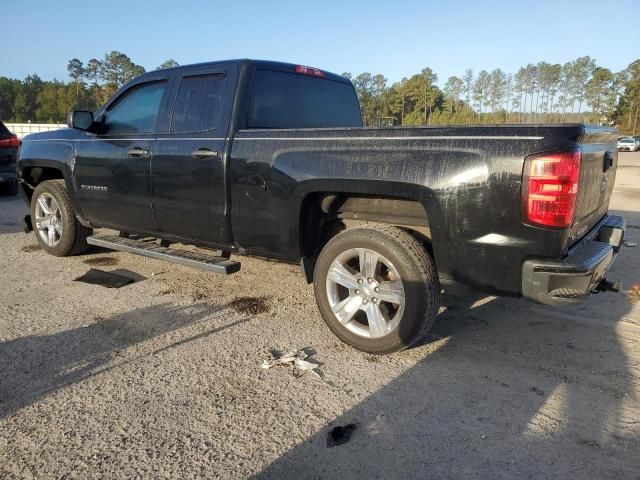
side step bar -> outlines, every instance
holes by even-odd
[[[155,238],[145,237],[121,237],[117,235],[105,235],[101,236],[90,236],[86,239],[89,244],[113,250],[123,251],[183,265],[199,269],[226,275],[234,273],[240,270],[241,263],[230,260],[222,256],[216,256],[190,251],[174,249],[158,245]]]

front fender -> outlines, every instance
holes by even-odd
[[[75,161],[75,148],[71,142],[61,141],[25,141],[21,146],[17,166],[18,174],[18,178],[23,180],[31,186],[34,179],[37,183],[38,179],[25,178],[25,171],[32,167],[39,167],[53,169],[57,170],[65,181],[65,185],[71,199],[78,214],[82,214],[75,202],[75,186],[73,181]]]

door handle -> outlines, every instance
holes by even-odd
[[[610,151],[606,151],[608,152],[605,152],[604,157],[603,171],[606,172],[613,166],[613,155]]]
[[[213,151],[205,148],[200,148],[194,151],[193,151],[191,155],[196,158],[199,159],[211,158],[218,157],[218,153],[217,151]]]
[[[137,147],[134,148],[130,149],[128,152],[129,156],[136,157],[141,157],[150,155],[148,150]]]

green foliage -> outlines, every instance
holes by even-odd
[[[146,72],[143,67],[132,62],[128,56],[118,51],[113,51],[108,54],[106,54],[102,62],[101,72],[101,76],[105,83],[119,88],[132,79]]]
[[[584,56],[562,65],[543,62],[525,65],[512,75],[499,69],[483,70],[476,75],[469,69],[447,79],[442,90],[437,85],[438,75],[428,67],[391,85],[382,74],[362,73],[355,76],[345,72],[344,76],[353,82],[359,98],[364,122],[369,126],[393,123],[397,125],[429,125],[456,124],[588,122],[617,125],[623,133],[636,134],[640,132],[640,58],[621,72],[615,73],[598,65],[592,57]],[[101,59],[91,58],[85,64],[78,58],[71,59],[66,66],[71,82],[55,80],[44,82],[36,75],[29,75],[23,80],[0,77],[0,119],[7,122],[63,122],[68,111],[77,108],[95,110],[123,85],[146,70],[123,53],[112,51]],[[179,65],[174,59],[168,59],[157,68],[169,68]]]
[[[178,62],[176,61],[172,58],[171,58],[167,60],[166,60],[160,65],[156,68],[159,69],[171,68],[179,66]]]
[[[130,58],[121,52],[112,51],[101,61],[95,58],[90,59],[85,66],[82,61],[76,58],[69,60],[67,68],[71,82],[67,83],[55,79],[44,83],[37,75],[29,75],[23,80],[0,77],[0,119],[6,122],[34,122],[59,123],[64,121],[68,112],[74,109],[83,109],[96,110],[103,103],[120,87],[130,80],[146,71],[143,67],[132,62]]]
[[[636,135],[640,130],[640,59],[630,64],[627,68],[616,76],[616,82],[619,88],[622,92],[615,110],[613,117],[622,133]]]
[[[343,74],[352,80],[362,104],[363,118],[368,126],[380,125],[380,118],[393,117],[395,123],[401,125],[472,124],[588,122],[619,126],[623,130],[631,133],[640,131],[640,60],[633,63],[623,72],[615,73],[597,65],[594,59],[586,55],[563,65],[544,62],[522,66],[513,76],[499,69],[480,71],[476,76],[471,69],[466,70],[462,77],[450,76],[441,90],[435,85],[438,76],[429,68],[390,86],[383,85],[380,81],[373,89],[373,78],[385,78],[366,73],[354,77],[349,74]]]

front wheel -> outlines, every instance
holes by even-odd
[[[314,274],[314,290],[319,309],[327,325],[342,341],[360,350],[376,354],[383,354],[401,350],[411,345],[430,329],[436,319],[440,303],[440,288],[434,263],[428,253],[420,243],[408,233],[398,228],[384,225],[374,225],[349,229],[335,236],[328,242],[319,255]]]
[[[34,232],[39,243],[47,253],[57,256],[66,256],[81,253],[88,247],[86,239],[91,233],[91,229],[81,225],[77,219],[63,180],[49,180],[41,183],[35,188],[31,200],[31,217]]]

